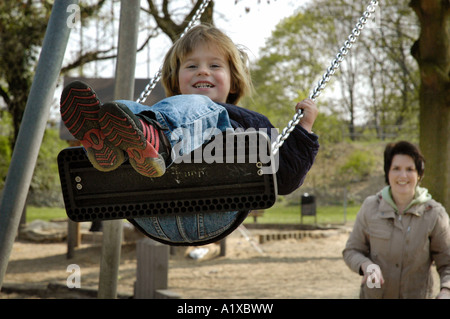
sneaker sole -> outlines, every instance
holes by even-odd
[[[99,117],[100,126],[103,133],[110,143],[128,153],[130,163],[137,172],[142,175],[148,177],[159,177],[165,173],[166,167],[164,159],[147,140],[144,133],[130,116],[116,104],[112,103],[106,103],[100,108]],[[157,135],[157,132],[152,133]],[[152,126],[150,129],[154,129]]]
[[[120,166],[125,160],[125,156],[121,150],[113,146],[104,136],[100,129],[98,118],[98,114],[100,107],[100,102],[96,96],[95,92],[87,85],[81,82],[76,81],[68,85],[63,91],[61,97],[60,110],[63,122],[74,137],[81,142],[87,153],[89,160],[96,169],[106,172],[113,170]]]

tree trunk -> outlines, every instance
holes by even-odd
[[[425,179],[422,184],[428,188],[434,199],[442,203],[448,212],[450,212],[450,0],[411,0],[410,5],[418,17],[421,25],[421,31],[419,39],[415,42],[411,50],[412,54],[418,63],[421,76],[420,99],[420,147],[426,159]]]

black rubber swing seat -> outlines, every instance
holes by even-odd
[[[77,222],[162,216],[170,214],[181,215],[200,213],[256,210],[270,208],[275,202],[277,193],[275,160],[270,151],[270,140],[266,134],[256,131],[236,133],[219,135],[223,137],[205,145],[171,165],[163,176],[155,178],[144,177],[135,171],[127,161],[114,171],[102,172],[95,169],[89,161],[82,146],[63,149],[58,156],[58,164],[64,202],[67,214],[70,219]]]

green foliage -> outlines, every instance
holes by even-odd
[[[6,136],[0,136],[0,187],[1,189],[4,185],[6,178],[6,177],[10,163],[11,157],[11,153],[10,144]]]
[[[352,181],[358,181],[362,180],[366,178],[370,175],[372,171],[376,161],[374,157],[371,153],[365,151],[359,150],[354,150],[351,154],[347,159],[344,164],[340,167],[338,171],[341,176],[343,180]]]
[[[0,2],[0,90],[1,104],[6,106],[6,112],[10,113],[13,123],[9,133],[11,147],[14,146],[29,94],[41,48],[51,13],[54,1],[14,1],[9,0]],[[100,0],[93,2],[91,1],[80,3],[83,23],[93,16],[102,7],[106,0]],[[71,68],[77,67],[92,60],[92,59],[82,59]],[[86,56],[97,57],[97,55],[87,51]]]
[[[319,25],[315,23],[313,16],[299,12],[281,21],[267,41],[266,45],[261,51],[261,57],[252,68],[252,77],[256,88],[256,92],[252,99],[244,101],[244,106],[257,111],[267,116],[277,128],[283,126],[292,118],[296,103],[301,99],[307,97],[311,89],[312,84],[319,75],[323,68],[322,62],[318,61],[316,52],[320,50],[319,45],[307,37],[308,34],[318,32]]]
[[[57,155],[63,148],[67,147],[67,143],[59,138],[59,132],[55,129],[47,129],[44,136],[37,161],[35,170],[31,184],[31,188],[35,191],[40,190],[40,191],[49,190],[60,190],[60,185],[57,162]]]
[[[38,157],[31,183],[30,188],[29,200],[39,205],[60,205],[61,199],[61,192],[57,161],[57,156],[60,151],[67,146],[67,142],[60,139],[58,130],[49,128],[46,131],[40,148]],[[0,136],[0,189],[4,186],[10,163],[12,154],[8,138],[4,136]]]
[[[35,69],[51,10],[51,4],[47,1],[0,1],[0,93],[7,110],[11,115],[13,123],[9,137],[12,148],[15,143],[30,89]]]
[[[0,112],[0,189],[3,187],[6,179],[6,177],[10,163],[12,154],[10,143],[8,136],[11,129],[11,118],[7,112]]]
[[[338,116],[334,114],[328,115],[321,113],[319,113],[317,118],[314,124],[313,131],[316,132],[320,139],[320,144],[323,146],[330,144],[338,143],[343,141],[343,133],[342,129],[344,122],[340,120]]]
[[[409,51],[418,34],[418,29],[412,10],[405,10],[405,0],[389,0],[382,9],[381,16],[377,16],[378,26],[366,28],[316,102],[321,115],[314,126],[314,130],[325,143],[342,141],[343,133],[355,141],[361,136],[361,128],[380,140],[402,136],[407,139],[418,138],[418,98],[419,75],[417,66]],[[261,58],[251,67],[256,93],[252,100],[244,100],[244,106],[266,115],[276,127],[283,128],[292,117],[295,104],[309,95],[346,39],[365,7],[360,3],[348,0],[317,0],[308,3],[278,24],[260,54]]]

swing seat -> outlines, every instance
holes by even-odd
[[[120,219],[130,219],[155,216],[196,214],[202,213],[257,210],[269,208],[275,203],[277,191],[275,161],[270,149],[270,140],[264,132],[252,131],[220,135],[205,145],[172,164],[163,176],[155,178],[144,177],[135,171],[128,161],[112,172],[102,172],[95,169],[88,159],[82,146],[63,149],[58,156],[58,164],[64,202],[68,217],[75,222]],[[212,155],[214,160],[204,160],[206,155]]]

